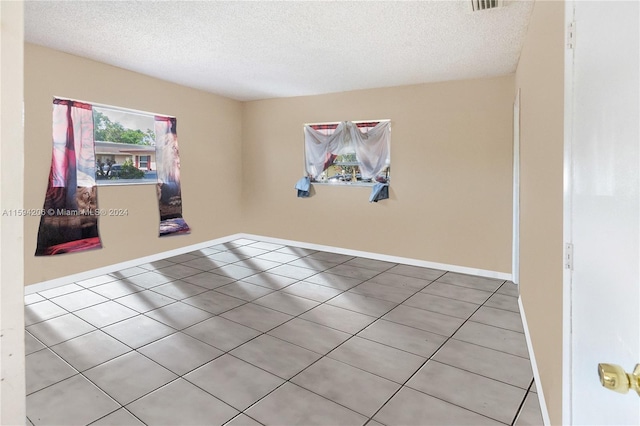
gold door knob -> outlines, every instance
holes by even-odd
[[[613,391],[625,394],[631,389],[636,391],[640,396],[640,364],[636,365],[633,373],[626,373],[624,369],[618,365],[602,363],[598,365],[598,373],[602,386]]]

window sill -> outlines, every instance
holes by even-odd
[[[312,185],[333,186],[341,186],[362,187],[373,187],[377,182],[349,182],[335,181],[331,182],[327,181],[318,181],[314,182],[311,182]]]
[[[158,182],[155,180],[129,179],[116,179],[112,180],[96,180],[96,186],[109,186],[142,185],[156,185]]]

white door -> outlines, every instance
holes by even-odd
[[[567,22],[571,21],[571,11],[575,25],[574,48],[566,53],[573,56],[573,66],[568,62],[567,120],[569,161],[565,161],[567,182],[565,197],[565,233],[573,244],[573,271],[565,276],[570,278],[571,304],[571,325],[570,422],[576,425],[640,425],[640,396],[634,392],[622,395],[601,387],[597,373],[597,363],[616,363],[631,372],[640,359],[640,212],[639,51],[639,3],[635,1],[574,1],[567,8]]]

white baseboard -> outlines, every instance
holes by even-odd
[[[251,239],[285,245],[291,245],[299,247],[379,260],[384,261],[442,270],[497,279],[510,280],[512,275],[508,273],[499,272],[440,263],[402,257],[329,246],[244,233],[240,233],[155,254],[103,267],[42,282],[26,286],[25,295],[54,288],[59,286],[128,268],[196,250],[242,238]]]
[[[409,258],[362,251],[296,241],[278,238],[268,237],[250,234],[239,234],[245,238],[254,239],[258,239],[262,241],[285,245],[292,245],[304,248],[326,251],[353,256],[362,257],[389,262],[398,263],[441,270],[504,280],[511,280],[513,274],[486,270],[427,261]]]
[[[532,368],[540,407],[544,424],[546,426],[550,426],[551,424],[542,386],[532,344],[529,331],[525,313],[521,298],[522,297],[518,297],[518,303],[526,340],[527,345]]]
[[[214,245],[223,243],[241,238],[241,234],[234,234],[228,236],[167,251],[115,264],[58,278],[29,285],[25,287],[25,295],[54,288],[60,286],[106,274],[120,270],[137,266],[141,264],[157,261],[165,258],[182,254]]]

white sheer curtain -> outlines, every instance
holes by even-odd
[[[325,165],[332,155],[339,155],[347,151],[355,151],[363,179],[373,179],[390,164],[390,121],[380,122],[366,133],[362,133],[354,122],[340,122],[332,134],[326,135],[308,125],[304,127],[305,139],[305,165],[307,175],[313,179],[317,178],[325,169]]]
[[[305,139],[305,167],[307,175],[313,179],[317,178],[325,169],[324,166],[326,162],[332,154],[337,154],[344,146],[347,122],[340,122],[332,134],[326,135],[308,125],[304,127]]]
[[[362,133],[354,123],[350,122],[347,124],[352,145],[355,149],[357,161],[359,162],[360,171],[363,179],[373,179],[388,166],[390,165],[390,122],[380,122],[366,133]]]

